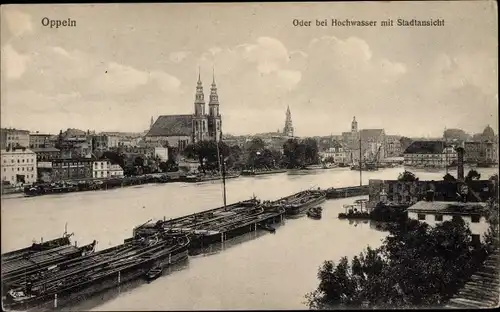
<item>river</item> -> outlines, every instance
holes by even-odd
[[[258,309],[305,309],[304,295],[315,289],[318,283],[316,275],[318,268],[325,259],[337,261],[343,256],[351,257],[360,253],[368,245],[376,248],[387,234],[376,230],[372,224],[337,219],[337,214],[343,211],[342,205],[353,202],[356,198],[326,201],[323,205],[323,217],[320,221],[306,218],[286,220],[274,233],[250,233],[245,236],[211,248],[211,252],[190,258],[150,284],[137,282],[92,298],[75,305],[74,310],[197,310]],[[97,249],[102,249],[122,243],[123,239],[131,236],[133,227],[152,219],[171,218],[222,206],[222,187],[220,182],[213,181],[197,184],[177,183],[144,185],[111,190],[30,197],[6,197],[1,199],[2,253],[29,245],[33,239],[51,239],[61,235],[67,222],[69,232],[75,232],[73,240],[83,245],[97,239]],[[312,187],[326,188],[359,185],[359,173],[345,168],[290,173],[252,177],[241,177],[227,181],[227,204],[247,199],[254,195],[263,200],[272,200]],[[395,179],[404,168],[392,168],[371,172],[363,172],[363,184],[367,184],[369,179]],[[422,180],[431,179],[440,180],[445,172],[412,171]],[[484,179],[497,172],[497,168],[478,169]],[[456,176],[456,171],[449,172]]]

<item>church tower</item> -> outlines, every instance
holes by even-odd
[[[151,117],[150,126],[150,130],[152,128],[154,123],[154,119],[152,115]]]
[[[356,133],[354,132],[358,132],[358,124],[355,117],[354,115],[353,120],[351,124],[351,132]]]
[[[208,121],[208,130],[209,136],[211,140],[219,141],[221,133],[221,116],[219,110],[219,103],[216,83],[215,80],[215,75],[213,71],[213,81],[211,87],[210,99],[208,104],[209,108]]]
[[[195,108],[195,112],[193,118],[193,144],[198,142],[206,139],[208,127],[207,122],[207,118],[205,112],[205,103],[200,71],[199,70],[199,74],[196,89],[195,100],[194,104]]]
[[[200,72],[199,71],[199,75],[196,88],[195,100],[194,104],[195,106],[195,114],[196,116],[200,116],[205,115],[205,103],[203,89]]]
[[[286,115],[285,126],[283,130],[284,135],[286,136],[293,137],[294,135],[294,129],[292,123],[291,114],[289,106],[287,108]]]

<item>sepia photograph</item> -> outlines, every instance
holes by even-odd
[[[154,311],[412,309],[473,309],[498,307],[500,299],[498,105],[498,10],[496,0],[470,1],[421,1],[190,3],[12,4],[0,6],[1,83],[0,128],[1,226],[1,286],[3,311]]]

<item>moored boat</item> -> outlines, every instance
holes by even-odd
[[[285,210],[287,215],[296,215],[304,213],[307,209],[322,203],[326,200],[326,193],[321,190],[306,190],[290,196],[280,199],[273,203],[276,205],[281,205]]]
[[[254,169],[250,170],[243,170],[241,173],[242,176],[252,176],[263,175],[272,174],[283,173],[287,172],[287,169],[269,169],[257,170]]]
[[[320,207],[311,207],[313,208],[309,208],[307,212],[307,216],[313,219],[321,219],[322,215],[322,208]]]
[[[11,260],[17,258],[23,258],[31,254],[38,252],[55,248],[63,246],[71,245],[70,237],[74,234],[65,234],[61,237],[43,242],[38,243],[34,242],[31,246],[16,250],[5,253],[1,255],[2,260],[3,262]]]
[[[41,308],[51,308],[53,299],[57,298],[58,307],[62,307],[76,295],[83,293],[87,296],[116,286],[143,276],[155,266],[165,267],[187,258],[190,240],[184,235],[178,235],[172,236],[160,235],[149,239],[139,240],[103,251],[75,262],[48,275],[32,279],[27,282],[8,285],[7,293],[4,306],[11,309],[28,309],[34,307]]]
[[[145,274],[146,279],[150,281],[156,279],[162,275],[163,271],[163,267],[158,265],[153,267]]]

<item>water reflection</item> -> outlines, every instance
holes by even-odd
[[[367,226],[371,229],[381,232],[387,233],[389,231],[388,228],[388,223],[379,221],[363,219],[343,219],[338,221],[343,222],[345,222],[354,227],[358,227],[358,226],[362,227],[366,227]]]
[[[189,268],[190,263],[188,258],[170,266],[164,270],[162,275],[155,280],[151,281],[147,281],[141,278],[121,284],[120,286],[103,291],[89,296],[85,294],[80,294],[70,301],[61,306],[59,306],[57,310],[72,311],[87,311],[95,308],[105,303],[116,299],[120,296],[125,295],[141,287],[155,287],[155,282],[171,278],[172,275]]]

